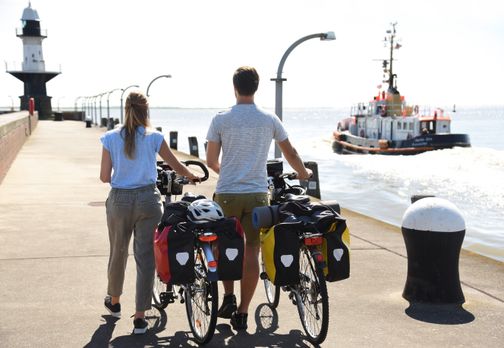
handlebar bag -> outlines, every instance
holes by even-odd
[[[261,230],[261,250],[263,263],[269,280],[274,284],[278,286],[293,285],[299,283],[299,240],[297,231],[303,226],[301,222],[286,222],[275,225],[268,229]]]
[[[217,269],[219,280],[239,280],[242,278],[244,253],[244,232],[239,220],[235,217],[230,217],[215,222],[210,229],[217,234],[217,255],[215,255],[217,259]]]
[[[338,219],[331,224],[327,231],[323,234],[322,253],[324,257],[325,265],[323,270],[325,277],[328,282],[340,281],[349,278],[350,274],[350,234],[344,219]]]

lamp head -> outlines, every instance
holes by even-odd
[[[322,37],[321,36],[321,40],[335,40],[336,38],[335,33],[332,31],[324,33]]]

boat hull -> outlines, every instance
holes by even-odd
[[[455,147],[470,147],[470,140],[468,134],[431,134],[421,135],[408,140],[392,141],[388,141],[364,138],[353,135],[346,131],[341,133],[335,132],[332,147],[334,152],[342,154],[371,154],[394,155],[413,155],[428,151],[452,148]]]

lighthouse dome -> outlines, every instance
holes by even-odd
[[[39,16],[36,10],[31,8],[31,2],[29,2],[29,6],[23,10],[23,12],[21,20],[24,21],[40,21]]]

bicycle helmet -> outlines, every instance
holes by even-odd
[[[194,223],[199,224],[222,219],[224,216],[222,209],[217,203],[211,200],[207,199],[199,199],[194,201],[189,205],[187,215],[188,219]]]

